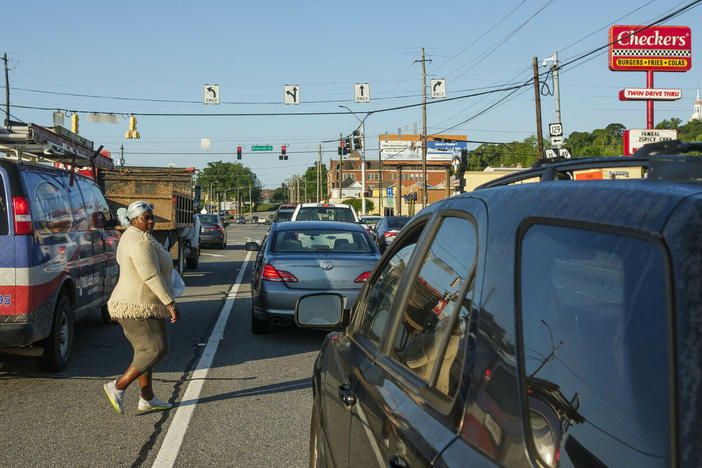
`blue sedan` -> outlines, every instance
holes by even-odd
[[[247,244],[247,250],[259,250],[252,277],[252,332],[257,334],[270,332],[271,323],[293,323],[295,304],[301,296],[321,292],[336,292],[345,299],[345,309],[349,310],[381,255],[377,247],[364,228],[359,224],[340,222],[301,221],[297,222],[274,223],[260,246],[253,242]]]

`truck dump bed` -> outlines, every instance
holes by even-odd
[[[177,229],[193,225],[193,198],[192,187],[193,175],[192,171],[185,168],[157,167],[117,167],[111,170],[100,170],[98,179],[113,212],[122,207],[126,207],[131,203],[138,200],[143,200],[154,204],[155,231]]]

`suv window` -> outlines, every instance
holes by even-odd
[[[670,460],[670,386],[668,318],[670,314],[666,289],[666,262],[664,250],[654,241],[588,230],[544,225],[532,225],[521,239],[521,265],[520,278],[524,373],[528,408],[522,414],[530,414],[532,447],[545,463],[551,463],[561,445],[565,443],[565,450],[560,450],[561,463],[568,461],[576,466],[638,466],[667,465]]]
[[[381,272],[374,279],[368,290],[366,297],[366,308],[358,323],[358,334],[376,344],[379,342],[385,328],[392,303],[396,294],[400,281],[423,228],[416,226],[403,243],[401,248],[395,251],[382,268]]]
[[[464,307],[462,293],[467,280],[473,280],[477,245],[477,233],[474,223],[463,218],[445,217],[442,222],[422,262],[422,266],[410,289],[410,293],[395,340],[391,357],[424,381],[433,385],[444,394],[454,395],[460,381],[462,366],[453,365],[458,356],[464,321],[455,319],[460,306]]]
[[[70,204],[64,190],[56,184],[47,180],[42,180],[36,187],[34,197],[34,209],[36,212],[36,220],[39,232],[50,233],[64,233],[69,231],[73,224]]]

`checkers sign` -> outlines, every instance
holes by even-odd
[[[609,29],[609,69],[615,71],[652,71],[683,72],[691,69],[691,31],[689,27],[681,26],[656,26],[648,27],[640,25],[615,25]]]

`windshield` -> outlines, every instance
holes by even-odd
[[[367,237],[363,233],[356,231],[349,231],[318,229],[312,230],[282,231],[277,232],[271,245],[271,251],[276,252],[314,253],[321,252],[348,253],[363,253],[370,254],[375,252],[370,243]]]
[[[350,208],[348,207],[301,207],[298,213],[296,220],[301,221],[309,220],[334,221],[355,222],[356,220]]]

